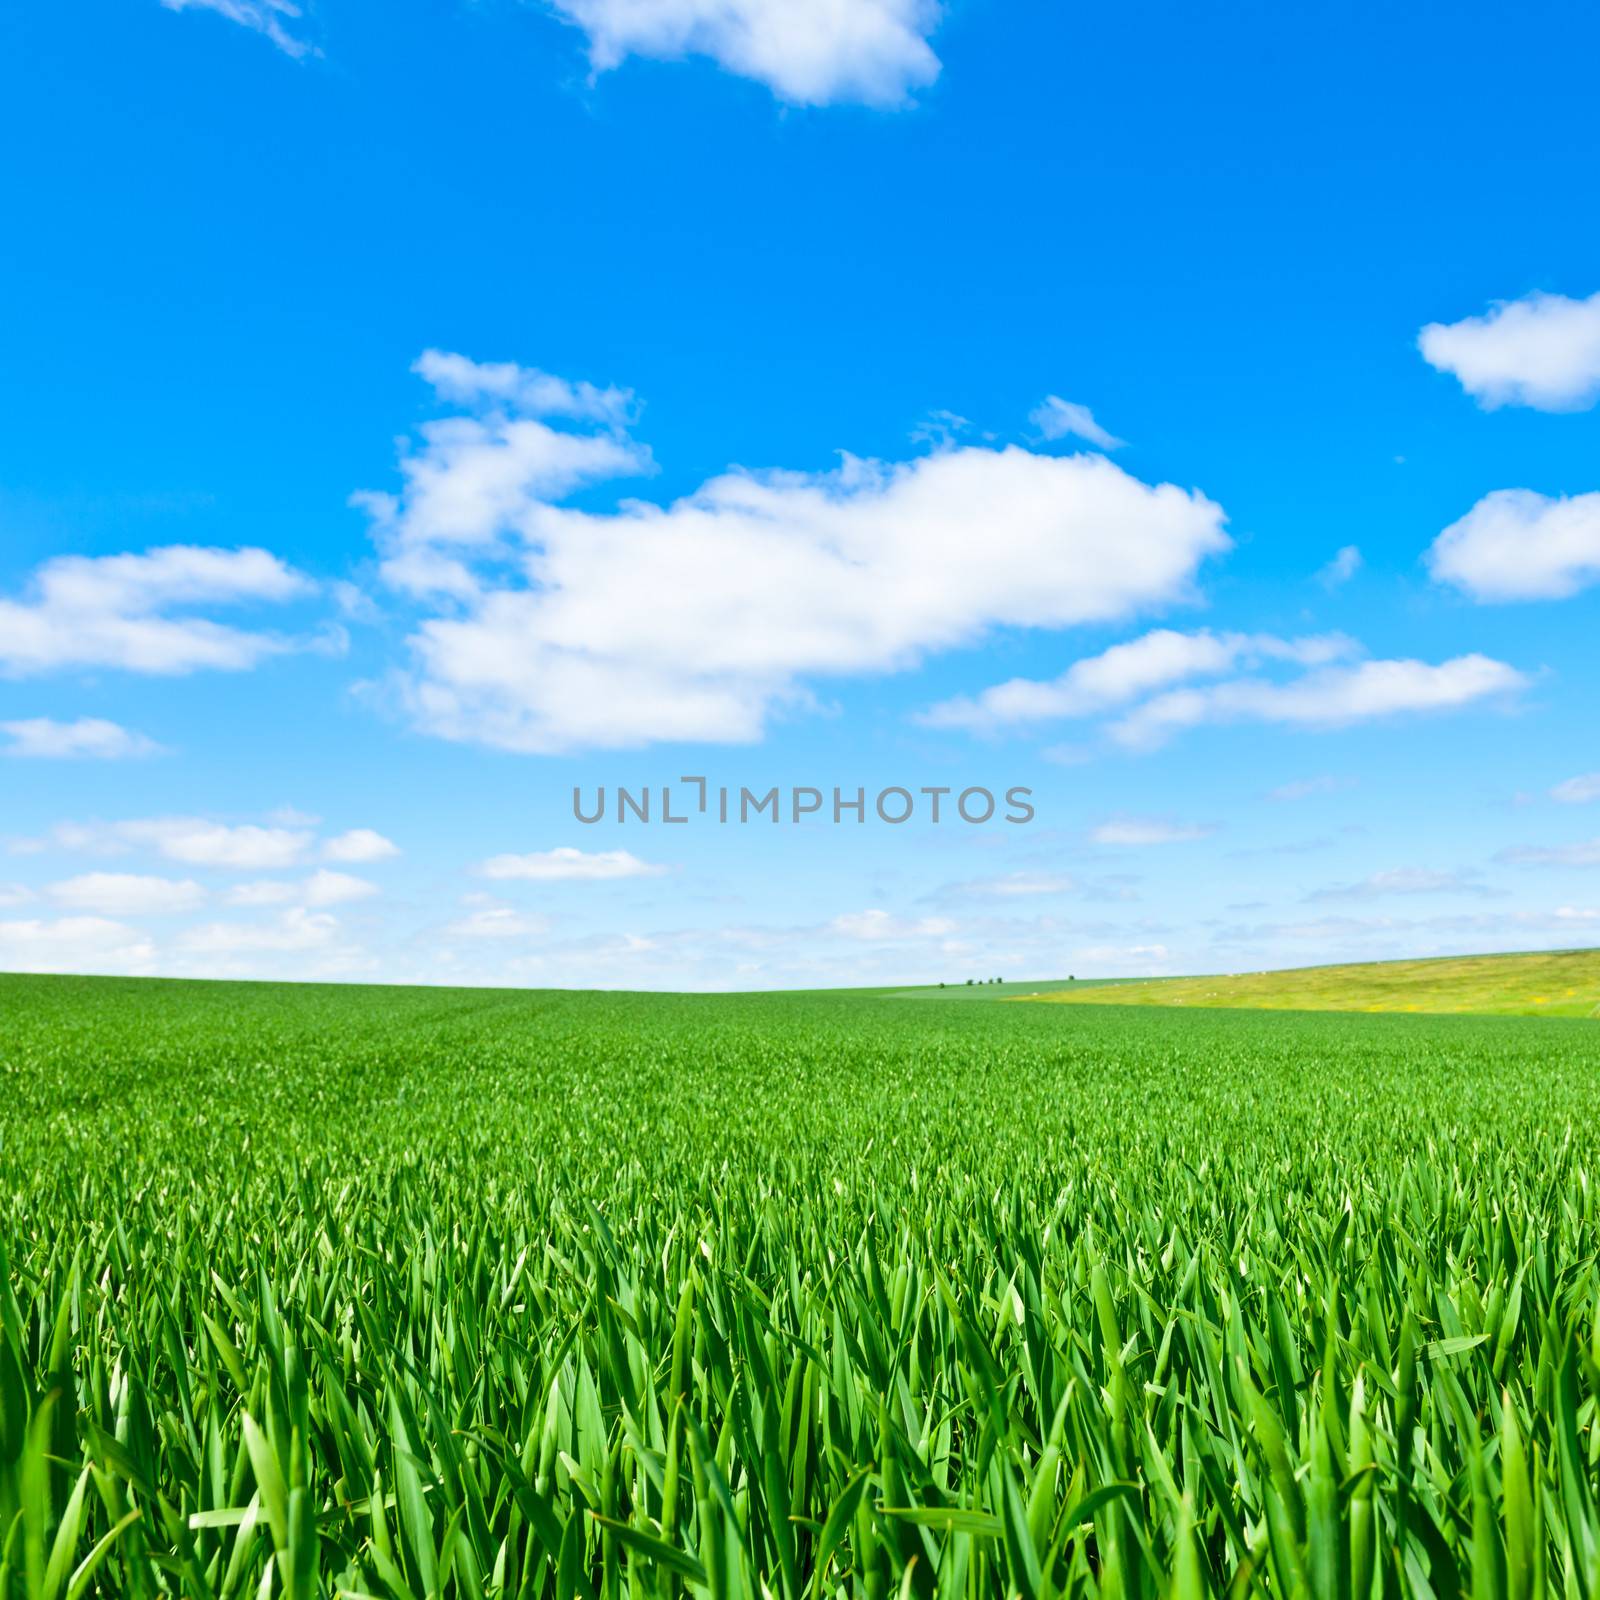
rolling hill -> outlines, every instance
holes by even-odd
[[[1038,1003],[1330,1011],[1445,1013],[1600,1018],[1600,949],[1365,963],[1120,983],[1114,986],[1064,985],[1037,996],[1018,996]]]

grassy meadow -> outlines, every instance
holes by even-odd
[[[708,997],[175,983],[0,977],[0,1597],[548,1597],[552,1600],[954,1600],[958,1597],[1600,1598],[1600,1214],[1600,1031],[1579,1021],[1257,1012],[1108,1004],[913,1005],[875,993]]]
[[[1578,950],[1363,963],[1238,974],[1119,982],[1113,995],[1085,984],[1017,985],[1017,994],[1039,987],[1039,998],[1053,1002],[1160,1006],[1600,1018],[1600,949]],[[1004,993],[1004,985],[983,992]]]

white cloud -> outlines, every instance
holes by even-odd
[[[828,924],[823,932],[866,942],[901,941],[944,937],[956,931],[957,923],[942,917],[901,918],[881,909],[870,909],[861,912],[839,915]]]
[[[521,938],[544,932],[549,926],[545,919],[529,916],[511,907],[493,906],[474,911],[447,926],[445,931],[450,935],[475,939],[502,939]]]
[[[284,53],[295,59],[320,53],[310,43],[291,34],[285,24],[299,20],[302,14],[300,7],[289,0],[160,0],[165,10],[180,11],[191,8],[213,11],[234,22],[264,35]]]
[[[1100,448],[1109,450],[1121,447],[1126,442],[1111,434],[1098,423],[1087,406],[1063,400],[1056,395],[1049,395],[1029,415],[1029,420],[1048,441],[1070,436],[1080,438]]]
[[[665,867],[645,862],[626,850],[617,850],[587,853],[571,847],[559,847],[542,852],[497,855],[482,863],[477,870],[481,876],[496,880],[567,881],[601,881],[660,875]]]
[[[1124,946],[1098,945],[1077,948],[1073,953],[1078,960],[1091,962],[1100,967],[1118,970],[1118,975],[1133,976],[1150,976],[1159,975],[1158,969],[1167,967],[1172,959],[1167,945],[1155,943]],[[1128,971],[1130,964],[1134,970]]]
[[[119,973],[147,971],[154,959],[155,949],[147,934],[107,918],[77,915],[54,920],[0,921],[0,970],[24,972],[86,972]]]
[[[193,880],[175,880],[154,876],[97,872],[85,874],[50,885],[46,892],[55,902],[72,910],[118,916],[170,914],[194,910],[206,900],[205,890]]]
[[[487,401],[528,416],[559,416],[604,423],[619,428],[632,421],[638,408],[632,391],[614,386],[602,388],[585,381],[574,382],[512,363],[480,363],[458,354],[429,349],[414,363],[412,370],[426,380],[443,401],[471,407]]]
[[[278,636],[241,630],[183,612],[198,605],[284,602],[311,592],[311,582],[264,550],[170,546],[136,554],[96,557],[62,556],[38,567],[22,599],[0,599],[0,675],[22,676],[69,668],[110,667],[144,674],[177,675],[201,669],[240,670],[293,645]]]
[[[243,870],[270,870],[294,865],[307,853],[312,836],[304,829],[221,824],[200,818],[168,817],[101,823],[61,823],[51,830],[47,843],[59,848],[93,854],[117,855],[135,848],[150,849],[168,859],[195,866]]]
[[[187,952],[208,956],[229,955],[241,953],[275,953],[290,954],[323,949],[333,944],[340,931],[340,923],[330,914],[293,906],[269,923],[214,922],[187,929],[177,941],[179,948]]]
[[[1327,729],[1408,713],[1439,712],[1510,694],[1526,685],[1527,679],[1512,667],[1477,653],[1434,665],[1414,660],[1378,660],[1321,669],[1286,683],[1241,678],[1206,687],[1174,690],[1153,698],[1117,722],[1110,731],[1115,741],[1132,748],[1154,748],[1179,730],[1207,724],[1250,721],[1304,728]]]
[[[960,697],[935,705],[916,719],[927,726],[986,732],[1064,718],[1081,718],[1116,708],[1155,690],[1188,678],[1212,676],[1268,659],[1316,666],[1357,652],[1358,645],[1338,634],[1285,640],[1265,635],[1190,633],[1161,629],[1112,647],[1098,655],[1079,660],[1054,680],[1014,679],[984,690],[976,697]]]
[[[0,908],[9,908],[29,903],[35,898],[33,891],[23,885],[12,883],[0,883]]]
[[[1270,801],[1281,803],[1293,802],[1320,795],[1334,793],[1353,786],[1354,780],[1324,775],[1312,778],[1288,782],[1269,791],[1265,797]]]
[[[949,886],[940,893],[978,898],[1009,898],[1062,895],[1077,892],[1079,885],[1070,876],[1033,872],[1019,871],[993,878],[973,880]]]
[[[67,723],[46,718],[31,718],[0,723],[0,731],[12,740],[3,753],[14,757],[53,759],[124,759],[156,754],[161,747],[143,735],[101,718],[81,718]]]
[[[1178,823],[1168,819],[1144,817],[1121,817],[1111,819],[1091,829],[1090,838],[1095,844],[1125,847],[1137,847],[1194,841],[1210,836],[1217,831],[1215,825]]]
[[[815,105],[848,102],[891,108],[906,103],[912,91],[932,83],[941,65],[926,40],[939,20],[940,8],[931,0],[549,0],[558,13],[581,28],[588,37],[590,62],[596,72],[614,68],[630,55],[658,59],[706,56],[730,73],[763,83],[782,101]]]
[[[1229,547],[1220,509],[1197,493],[1140,482],[1100,456],[1051,457],[1016,448],[954,447],[898,464],[846,458],[834,472],[731,471],[666,507],[626,500],[614,513],[574,511],[551,502],[582,482],[643,469],[649,456],[613,428],[579,433],[503,409],[499,392],[488,412],[428,424],[400,465],[406,483],[400,496],[364,495],[389,581],[436,608],[412,635],[416,669],[403,687],[421,726],[445,737],[540,753],[677,740],[753,742],[780,707],[808,704],[813,679],[906,670],[932,652],[975,643],[997,626],[1050,628],[1123,618],[1142,609],[1188,599],[1200,561]]]
[[[1497,860],[1519,865],[1573,867],[1600,866],[1600,838],[1551,847],[1516,847],[1501,852]]]
[[[1556,785],[1550,792],[1550,798],[1564,804],[1581,804],[1600,800],[1600,773],[1591,773],[1570,778]]]
[[[1454,374],[1485,409],[1517,404],[1547,411],[1581,410],[1600,400],[1600,292],[1582,300],[1536,292],[1519,300],[1496,304],[1487,314],[1451,324],[1429,324],[1419,334],[1419,346],[1425,359],[1437,369]]]
[[[356,828],[325,841],[321,850],[322,858],[346,864],[370,863],[391,858],[400,854],[399,848],[383,835],[369,828]]]
[[[1425,557],[1434,579],[1460,588],[1478,601],[1518,601],[1566,598],[1600,580],[1600,491],[1568,497],[1548,497],[1527,489],[1493,491],[1438,536]]]
[[[1385,896],[1454,893],[1485,896],[1498,893],[1464,872],[1408,867],[1379,871],[1356,883],[1329,886],[1312,892],[1305,897],[1312,902],[1369,899]]]
[[[237,870],[258,870],[291,865],[302,857],[309,843],[305,833],[295,830],[246,824],[229,826],[199,819],[176,818],[129,822],[120,825],[126,837],[137,843],[147,843],[167,858],[195,865]]]
[[[1358,573],[1364,563],[1359,546],[1347,545],[1340,548],[1335,555],[1317,574],[1317,578],[1324,588],[1330,591],[1340,588]]]
[[[377,886],[362,878],[325,869],[319,869],[305,879],[296,881],[279,879],[258,880],[233,886],[225,897],[228,904],[241,907],[258,907],[296,903],[319,908],[369,898],[379,893]]]

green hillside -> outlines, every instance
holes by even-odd
[[[1066,985],[1036,997],[1042,1003],[1325,1011],[1451,1013],[1511,1016],[1600,1017],[1600,949],[1366,963],[1222,975],[1148,980],[1117,985],[1114,990]]]

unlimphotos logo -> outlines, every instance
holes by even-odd
[[[1035,815],[1030,788],[1012,785],[1003,792],[1003,804],[989,788],[974,786],[958,790],[950,786],[887,786],[870,795],[865,787],[770,786],[764,790],[711,784],[702,776],[682,776],[677,781],[683,793],[669,785],[636,788],[598,786],[588,802],[581,787],[573,788],[573,816],[581,823],[685,824],[702,818],[721,824],[831,822],[902,824],[915,820],[937,824],[955,821],[980,826],[997,821],[1014,825],[1030,823]]]

